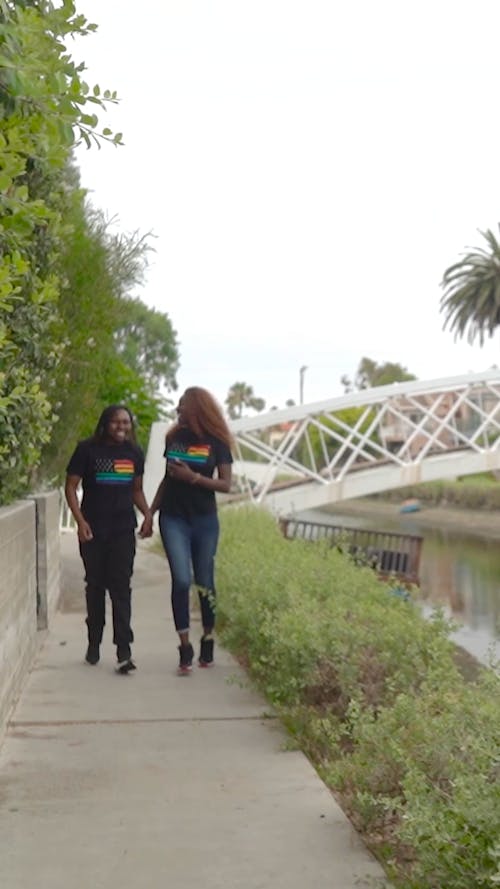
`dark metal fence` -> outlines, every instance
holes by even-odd
[[[384,579],[394,578],[401,582],[418,585],[421,552],[423,537],[405,534],[364,529],[355,529],[290,518],[284,518],[280,520],[281,531],[287,539],[302,539],[311,541],[326,540],[351,556],[358,563],[372,567]]]

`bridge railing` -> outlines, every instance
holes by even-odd
[[[251,477],[252,462],[259,477],[249,495],[255,502],[265,502],[280,487],[306,485],[309,489],[316,488],[317,503],[358,496],[370,490],[358,490],[365,483],[351,484],[353,475],[369,470],[371,475],[378,471],[382,487],[404,485],[422,475],[422,466],[434,466],[433,473],[442,473],[442,462],[454,455],[466,455],[471,465],[470,471],[481,471],[485,465],[495,469],[500,463],[500,369],[493,368],[486,372],[430,381],[413,381],[364,390],[321,402],[296,406],[268,414],[242,418],[232,422],[238,460]],[[292,501],[292,495],[283,492],[271,498],[276,507]],[[305,491],[297,496],[296,508],[303,508],[310,494]],[[328,488],[328,497],[318,493],[321,487]]]
[[[359,563],[373,568],[382,579],[395,579],[403,583],[419,585],[419,570],[423,537],[394,532],[384,532],[366,529],[354,529],[293,518],[282,518],[279,523],[283,535],[288,539],[302,539],[312,541],[326,540],[348,554]]]

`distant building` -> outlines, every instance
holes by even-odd
[[[273,449],[277,449],[287,434],[297,423],[290,421],[288,422],[284,422],[272,427],[268,434],[268,440],[269,444]]]
[[[412,396],[403,395],[393,402],[395,407],[387,411],[379,427],[383,445],[392,452],[416,457],[425,447],[429,453],[452,448],[459,448],[465,445],[460,434],[469,436],[482,425],[484,417],[498,406],[498,396],[490,391],[487,387],[480,386],[456,407],[462,396],[455,392],[432,393]]]

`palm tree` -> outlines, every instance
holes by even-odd
[[[478,336],[480,345],[483,345],[485,335],[492,336],[495,330],[500,324],[500,243],[490,229],[480,233],[486,241],[487,248],[467,248],[470,252],[465,253],[460,261],[451,266],[445,271],[441,285],[444,291],[441,301],[441,310],[446,314],[444,328],[450,323],[450,330],[455,332],[455,339],[467,335],[467,340],[471,345]]]
[[[247,407],[258,412],[262,411],[265,406],[265,400],[254,395],[253,387],[252,387],[243,382],[236,382],[230,388],[227,396],[225,402],[227,406],[229,415],[233,420],[241,417],[243,412],[243,408]]]

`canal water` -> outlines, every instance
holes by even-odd
[[[300,514],[301,518],[345,527],[392,531],[423,536],[423,543],[420,570],[419,597],[424,613],[429,613],[438,605],[457,626],[452,635],[453,639],[482,662],[487,664],[490,659],[500,660],[500,541],[483,539],[448,530],[419,526],[418,512],[401,520],[371,515],[356,515],[337,513],[331,508],[321,510],[309,510]]]

